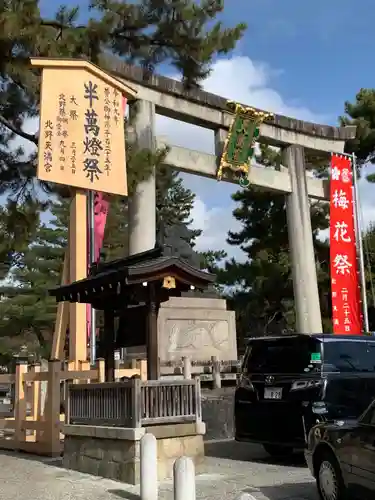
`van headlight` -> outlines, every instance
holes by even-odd
[[[246,389],[253,391],[255,390],[253,385],[251,381],[247,376],[241,375],[241,376],[238,383],[238,387]]]
[[[323,415],[328,413],[328,410],[325,403],[320,401],[321,402],[313,402],[312,405],[312,413],[316,415]]]

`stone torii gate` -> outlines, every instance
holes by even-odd
[[[252,167],[249,172],[250,183],[265,189],[285,193],[295,301],[297,331],[306,334],[322,332],[322,325],[312,233],[309,198],[328,200],[328,182],[314,178],[306,172],[306,165],[312,156],[329,160],[331,153],[343,153],[345,141],[355,137],[356,127],[334,127],[306,122],[275,114],[274,119],[261,125],[258,141],[282,148],[284,167],[279,170],[261,167]],[[125,63],[115,58],[105,57],[101,62],[102,66],[136,90],[138,102],[134,125],[135,135],[140,147],[151,149],[167,145],[171,148],[165,162],[177,170],[215,179],[217,170],[217,158],[221,156],[225,139],[233,117],[228,111],[225,98],[199,90],[186,91],[181,83],[169,78],[153,75],[145,81],[143,69]],[[155,175],[151,175],[148,180],[139,184],[135,193],[129,201],[129,255],[135,254],[154,247],[156,234]],[[213,130],[215,135],[215,156],[167,144],[162,138],[155,137],[154,122],[157,114]]]

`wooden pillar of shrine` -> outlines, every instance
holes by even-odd
[[[146,328],[146,338],[147,360],[147,372],[148,380],[158,380],[160,373],[160,364],[158,348],[158,338],[157,323],[159,307],[160,306],[154,282],[148,283],[148,290],[149,292],[147,305],[148,307],[148,316]]]
[[[104,310],[104,327],[103,344],[103,348],[105,363],[105,382],[113,382],[115,379],[115,364],[114,360],[115,342],[115,333],[114,310],[108,308]]]

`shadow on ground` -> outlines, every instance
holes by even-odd
[[[107,492],[113,495],[117,496],[121,499],[130,500],[140,500],[140,495],[129,492],[123,490],[117,489],[111,489]]]
[[[258,489],[264,496],[270,500],[319,500],[315,482],[307,482],[303,483],[287,483],[270,486],[262,487]],[[248,493],[253,493],[249,489]],[[245,489],[244,492],[248,492]]]
[[[222,441],[205,443],[205,455],[211,457],[222,458],[232,460],[246,461],[294,467],[301,467],[306,466],[303,453],[296,453],[291,456],[282,457],[277,459],[269,455],[263,450],[262,446],[250,443],[240,443],[233,440]]]
[[[0,449],[0,455],[13,457],[25,460],[36,461],[48,465],[56,467],[62,467],[62,457],[51,457],[41,456],[33,454],[20,451],[19,452],[15,451],[4,450]]]

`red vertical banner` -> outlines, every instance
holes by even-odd
[[[362,320],[356,246],[356,237],[354,213],[353,177],[351,157],[338,155],[332,155],[330,181],[330,259],[332,306],[333,334],[362,334]]]
[[[98,262],[100,257],[100,252],[102,248],[103,244],[105,228],[108,212],[109,206],[109,202],[104,198],[103,193],[99,192],[94,192],[94,240],[95,244],[94,263]],[[87,326],[87,335],[90,339],[91,319],[91,305],[87,304],[86,308]],[[90,251],[89,233],[88,235],[88,269],[89,269],[91,260]]]

